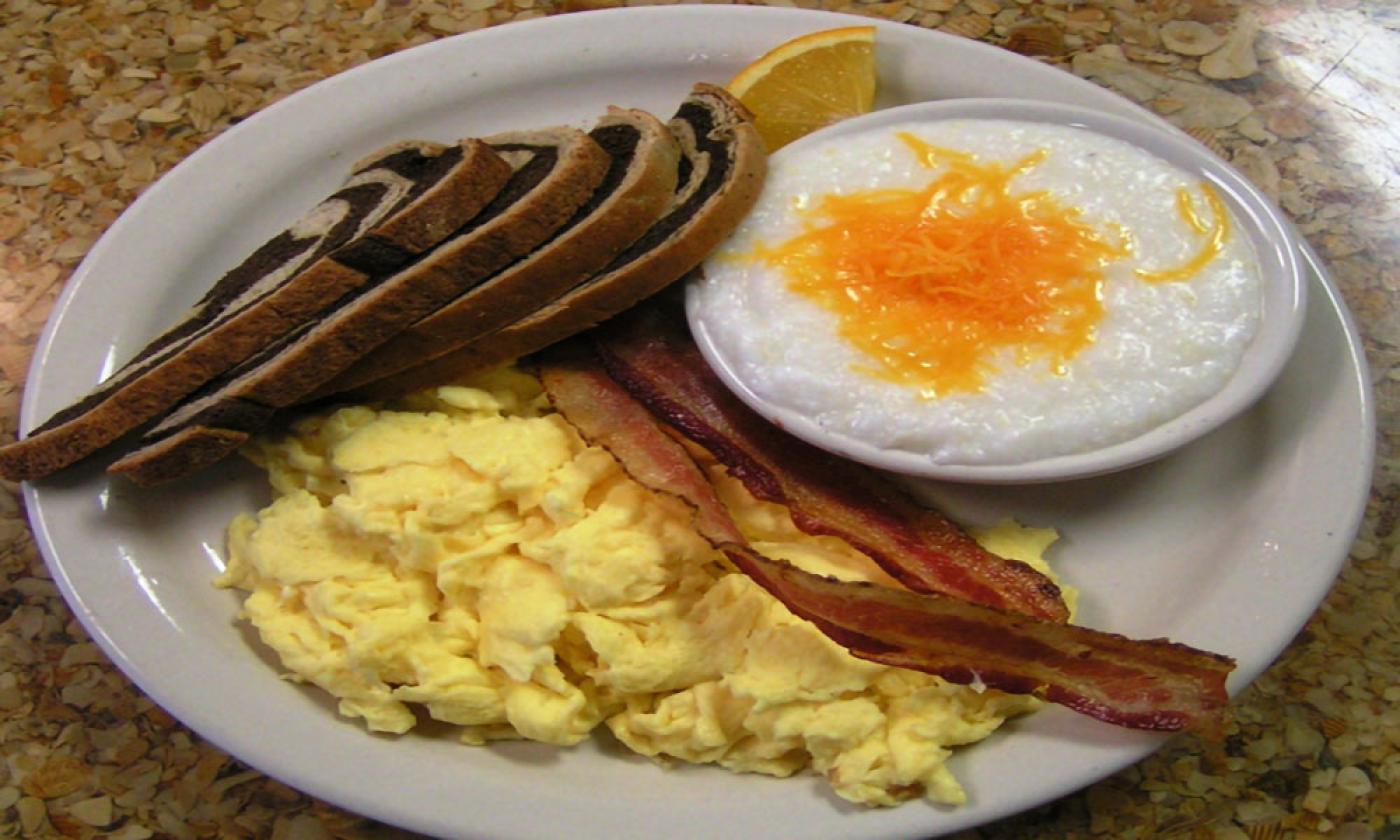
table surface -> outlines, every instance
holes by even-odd
[[[1189,95],[1216,86],[1248,99],[1254,110],[1224,128],[1181,125],[1236,166],[1279,203],[1327,263],[1364,336],[1380,420],[1377,467],[1365,518],[1347,564],[1323,605],[1276,663],[1235,701],[1231,735],[1219,745],[1182,735],[1143,762],[1072,796],[959,838],[1173,837],[1210,838],[1400,838],[1400,625],[1394,599],[1400,559],[1400,247],[1400,6],[1360,0],[893,0],[860,4],[825,0],[819,6],[898,20],[1006,46],[1087,76],[1167,116],[1201,113]],[[113,0],[105,2],[6,0],[0,21],[0,440],[14,437],[29,356],[57,293],[86,250],[148,184],[228,126],[299,88],[375,57],[455,33],[527,18],[619,5],[623,0],[466,0],[462,2],[283,0]],[[239,764],[180,725],[136,690],[88,639],[52,583],[31,539],[18,486],[6,482],[0,508],[0,837],[411,837],[309,798]],[[1183,81],[1169,97],[1141,98],[1145,88],[1106,56]]]

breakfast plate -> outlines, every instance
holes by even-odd
[[[660,768],[599,737],[571,750],[518,742],[474,749],[436,731],[395,738],[369,735],[315,692],[279,679],[276,661],[236,619],[238,596],[210,584],[224,566],[224,527],[235,514],[265,505],[270,493],[255,469],[231,462],[176,486],[144,491],[105,476],[102,463],[89,463],[24,488],[36,538],[69,604],[97,642],[143,691],[194,730],[250,765],[310,794],[398,826],[448,837],[700,837],[705,836],[926,837],[980,824],[1062,796],[1149,754],[1163,738],[1109,727],[1055,707],[1022,719],[951,761],[970,801],[956,810],[913,801],[897,809],[863,811],[834,799],[820,779],[738,776],[710,767]],[[585,124],[612,103],[668,114],[694,81],[722,82],[765,49],[804,32],[852,24],[849,16],[768,8],[675,6],[598,12],[531,21],[431,43],[342,74],[272,106],[206,145],[145,193],[94,247],[63,293],[37,347],[20,420],[28,430],[88,390],[194,301],[213,278],[334,188],[349,165],[367,151],[410,136],[442,140],[560,122]],[[1314,255],[1305,249],[1311,302],[1296,353],[1272,388],[1251,410],[1164,460],[1104,478],[1037,486],[918,485],[916,489],[960,519],[987,524],[1007,516],[1062,531],[1050,559],[1081,593],[1080,622],[1136,637],[1165,636],[1237,658],[1230,689],[1237,692],[1268,666],[1311,614],[1340,568],[1366,499],[1375,422],[1355,326]],[[1156,119],[1108,91],[1025,58],[945,34],[882,22],[877,35],[882,106],[937,98],[1019,96],[1092,108],[1134,119]]]

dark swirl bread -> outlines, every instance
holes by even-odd
[[[663,289],[696,267],[733,230],[757,200],[766,174],[767,156],[747,110],[721,88],[698,83],[667,125],[681,146],[680,178],[669,209],[645,234],[595,274],[510,325],[477,338],[431,360],[357,387],[341,397],[364,400],[383,399],[450,382],[464,375],[519,358],[596,325]]]
[[[483,141],[469,140],[450,146],[421,142],[394,144],[357,164],[342,187],[223,276],[181,321],[158,337],[90,394],[47,420],[22,440],[0,448],[0,475],[13,481],[43,477],[81,459],[164,412],[205,383],[312,319],[328,306],[378,276],[398,270],[475,217],[508,181],[512,168]]]
[[[677,186],[680,151],[670,132],[659,120],[643,111],[612,109],[589,134],[611,157],[608,173],[589,201],[547,243],[383,344],[321,388],[315,398],[336,394],[415,366],[442,355],[526,317],[596,273],[646,233],[669,207]]]
[[[276,410],[297,403],[374,348],[548,240],[592,195],[609,168],[609,156],[586,134],[575,129],[557,128],[534,132],[519,132],[486,139],[493,150],[516,167],[508,182],[482,211],[438,246],[391,275],[383,275],[346,293],[308,322],[208,384],[180,404],[138,442],[137,448],[108,468],[141,484],[154,484],[187,475],[232,453],[249,434],[263,428]]]

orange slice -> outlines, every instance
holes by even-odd
[[[872,107],[876,82],[874,58],[874,26],[858,26],[815,32],[789,41],[772,50],[742,70],[728,85],[728,90],[755,114],[757,130],[771,152],[817,129],[845,118],[868,112]]]

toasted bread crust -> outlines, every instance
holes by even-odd
[[[542,132],[515,133],[487,139],[496,151],[528,160],[482,214],[480,223],[442,244],[414,264],[349,300],[299,335],[287,337],[205,395],[180,407],[155,428],[133,451],[109,467],[109,472],[164,481],[180,477],[215,461],[214,450],[223,445],[223,457],[238,447],[235,435],[217,436],[220,431],[247,432],[255,429],[230,429],[202,422],[203,403],[217,410],[222,401],[234,400],[274,408],[292,405],[389,337],[450,301],[465,289],[536,247],[569,219],[588,198],[607,171],[608,157],[585,133],[572,129],[554,129]],[[189,469],[182,472],[178,465],[183,445],[192,453]],[[172,436],[180,436],[184,444],[168,444]],[[202,435],[187,433],[193,428],[206,428]]]
[[[151,447],[142,450],[142,457],[121,470],[121,474],[139,486],[148,487],[174,480],[216,463],[243,445],[250,436],[246,432],[201,426],[193,426],[181,430]]]
[[[625,158],[612,161],[622,176],[596,204],[551,241],[385,343],[318,390],[311,400],[332,395],[418,365],[524,318],[597,272],[635,241],[664,213],[676,189],[680,149],[666,126],[646,112],[612,109],[590,134],[605,144],[609,132],[629,132],[633,141]]]
[[[516,323],[427,362],[359,387],[343,395],[346,399],[371,400],[391,398],[436,385],[519,358],[596,325],[657,292],[695,268],[728,235],[757,201],[766,173],[767,155],[749,114],[738,101],[716,86],[699,84],[670,125],[687,156],[693,158],[692,181],[702,178],[707,162],[702,146],[723,149],[728,164],[724,182],[672,235],[646,253],[612,271],[604,272]],[[704,137],[694,136],[695,125],[683,117],[688,106],[701,108],[711,119]],[[681,188],[686,191],[696,189],[694,184]],[[677,198],[683,205],[685,194]]]
[[[91,404],[65,418],[62,413],[21,441],[0,448],[0,475],[12,480],[28,480],[51,474],[85,457],[161,413],[204,384],[304,322],[369,279],[366,274],[340,263],[332,250],[253,303],[222,319],[220,315],[185,339],[182,347],[170,341],[166,358],[151,363],[103,396],[100,385]],[[443,237],[475,216],[496,194],[509,177],[510,168],[487,144],[471,139],[461,144],[461,161],[432,186],[365,234],[382,236],[394,246],[410,252]],[[426,154],[441,154],[445,148],[437,144],[395,144],[367,159],[353,173],[358,175],[392,154],[414,148]],[[154,352],[162,352],[159,338],[136,358],[138,363]]]

